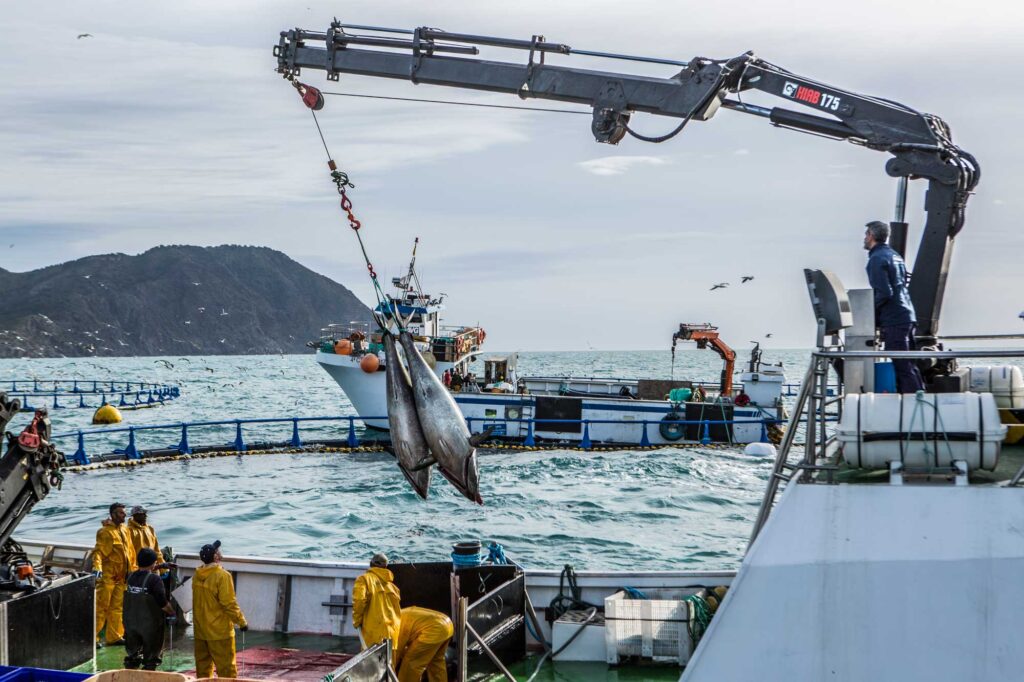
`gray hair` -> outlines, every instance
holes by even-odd
[[[890,235],[890,228],[886,223],[879,221],[873,221],[866,224],[867,231],[869,232],[874,240],[879,243],[886,243]]]

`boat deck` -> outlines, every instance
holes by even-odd
[[[237,636],[239,678],[283,680],[298,682],[318,682],[360,650],[356,638],[309,634],[291,634],[249,631],[243,640],[240,632]],[[678,680],[681,669],[673,665],[632,665],[613,668],[601,662],[547,662],[535,680],[539,682],[566,682],[589,680],[597,682]],[[162,663],[158,670],[178,673],[195,676],[192,635],[190,627],[183,636],[176,632],[174,647],[165,648]],[[96,658],[73,669],[73,671],[92,673],[123,668],[124,646],[107,646],[96,651]],[[532,655],[508,668],[518,680],[526,680],[536,668],[539,655]],[[497,673],[489,679],[503,679]]]

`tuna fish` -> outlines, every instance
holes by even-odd
[[[392,443],[392,452],[396,458],[398,466],[418,495],[423,499],[427,499],[431,478],[431,471],[429,465],[423,466],[430,458],[429,448],[423,432],[417,412],[409,376],[399,357],[394,338],[391,334],[386,334],[384,339],[386,370],[386,386],[388,421]]]
[[[479,504],[483,503],[479,493],[476,454],[476,438],[472,437],[461,413],[452,396],[424,360],[408,332],[402,332],[398,337],[408,363],[414,401],[422,430],[430,449],[432,458],[443,475],[467,498]],[[419,466],[428,465],[429,460]]]

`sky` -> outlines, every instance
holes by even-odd
[[[1015,129],[1024,101],[1005,65],[1017,62],[1024,12],[1019,3],[987,3],[984,11],[965,11],[962,2],[935,1],[738,3],[561,1],[341,2],[182,1],[171,3],[57,1],[8,4],[0,21],[4,39],[0,92],[0,268],[21,272],[101,252],[138,253],[160,244],[253,244],[279,249],[306,266],[343,283],[370,305],[374,298],[354,236],[343,219],[310,113],[276,72],[271,48],[287,28],[325,30],[335,14],[344,22],[407,28],[428,25],[452,31],[527,39],[535,33],[576,48],[678,59],[733,57],[747,50],[798,74],[846,90],[884,97],[939,115],[951,125],[955,142],[978,158],[983,175],[955,248],[940,331],[948,334],[1024,332],[1024,232],[1021,228],[1024,140]],[[493,350],[666,349],[679,322],[713,322],[733,346],[806,347],[814,342],[814,324],[801,271],[805,266],[833,270],[850,289],[867,286],[861,242],[866,221],[891,219],[897,182],[884,173],[885,153],[772,127],[765,120],[724,110],[662,145],[626,138],[616,147],[593,142],[589,116],[329,97],[319,117],[329,149],[356,186],[350,193],[369,254],[384,279],[403,273],[414,237],[421,237],[418,265],[426,290],[448,294],[447,323],[483,325]],[[499,95],[352,76],[327,84],[323,72],[307,71],[301,78],[328,91],[587,110]],[[549,63],[670,77],[674,67],[554,56]],[[922,228],[924,184],[912,182],[907,214],[914,246]],[[636,114],[631,125],[646,134],[663,134],[676,125],[673,119]],[[522,52],[489,50],[481,57],[523,63]],[[743,100],[769,106],[786,103],[754,93]],[[731,282],[724,290],[708,291],[715,282]]]

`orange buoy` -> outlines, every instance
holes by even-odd
[[[351,342],[347,339],[341,339],[336,341],[335,340],[334,349],[335,354],[344,355],[351,355],[353,346]]]
[[[360,366],[363,371],[367,373],[373,373],[377,371],[380,365],[380,362],[378,358],[375,354],[366,354],[360,361]]]

